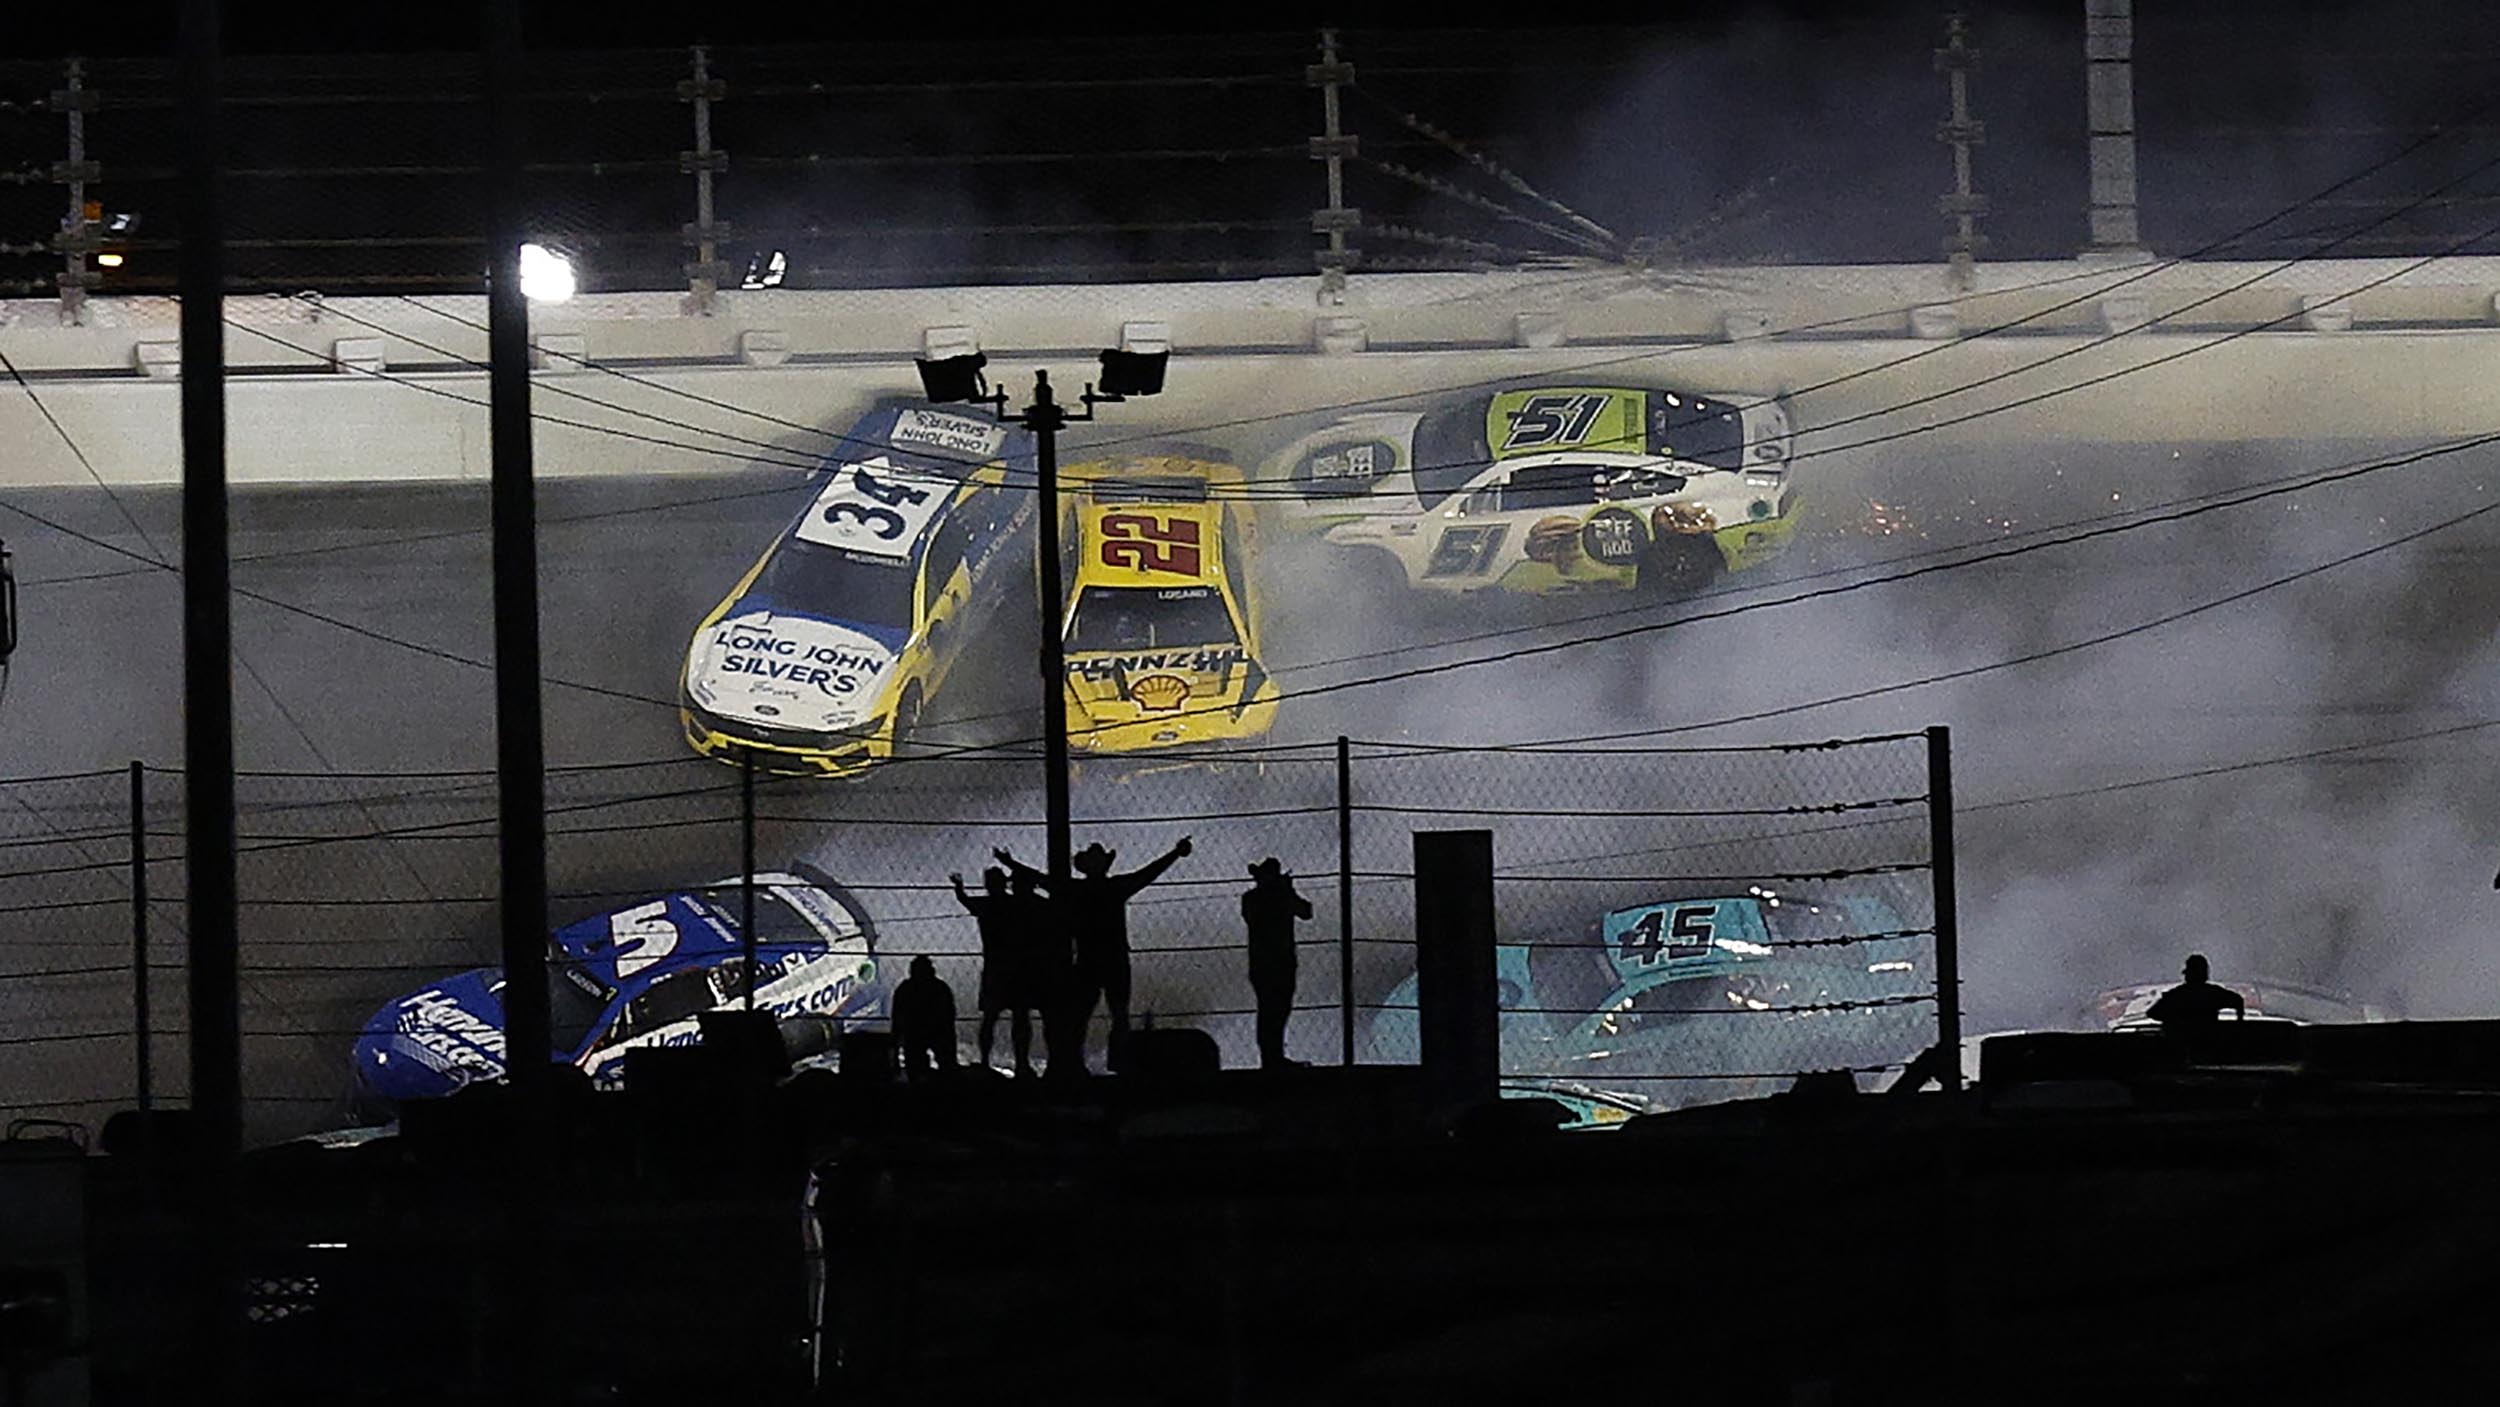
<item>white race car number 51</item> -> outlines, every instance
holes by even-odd
[[[616,971],[620,982],[662,960],[675,950],[681,936],[676,923],[667,916],[666,901],[655,901],[617,914],[610,919],[610,943],[616,955]]]

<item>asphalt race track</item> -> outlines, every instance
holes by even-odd
[[[1168,903],[1138,919],[1141,948],[1233,941],[1243,864],[1274,850],[1330,916],[1335,858],[1325,748],[1337,736],[1481,744],[1676,727],[1653,743],[1792,740],[1953,725],[1969,1029],[2061,1020],[2098,987],[2166,977],[2189,949],[2211,953],[2218,981],[2258,973],[2334,987],[2431,1017],[2483,1009],[2491,984],[2493,729],[2500,707],[2494,652],[2500,512],[2397,540],[2497,502],[2493,450],[2444,456],[2059,547],[2027,534],[2060,525],[2143,523],[2129,515],[2424,447],[2356,438],[2333,444],[1937,448],[1920,438],[1801,465],[1810,505],[1796,548],[1764,576],[1665,612],[1607,598],[1509,607],[1353,597],[1319,558],[1262,564],[1271,654],[1289,690],[1741,605],[1742,614],[1284,703],[1274,741],[1316,747],[1209,770],[1086,769],[1076,814],[1132,822],[1108,833],[1135,862],[1186,830],[1200,841]],[[338,1118],[351,1034],[381,1000],[492,954],[492,637],[483,485],[248,491],[234,501],[236,580],[235,606],[240,759],[243,778],[244,832],[271,845],[245,862],[247,1093],[261,1138]],[[550,481],[541,495],[546,727],[559,921],[735,872],[734,774],[689,756],[672,702],[690,629],[795,510],[796,476],[757,468],[663,479]],[[40,525],[27,513],[148,557],[178,537],[172,493],[20,492],[0,517],[20,580],[24,636],[0,700],[0,778],[180,765],[181,622],[177,576]],[[131,1079],[121,776],[2,786],[12,810],[0,877],[0,979],[0,1012],[0,1085],[11,1105],[95,1117]],[[897,767],[869,782],[770,787],[763,862],[808,857],[863,891],[887,955],[966,949],[972,931],[937,885],[980,867],[994,841],[1040,859],[1038,765],[998,758]],[[1001,611],[986,658],[936,706],[942,741],[1010,742],[1030,737],[1032,625]],[[159,1088],[181,1093],[179,864],[154,871]],[[1225,1011],[1248,1004],[1233,958],[1140,957],[1140,1006]],[[2039,550],[1789,605],[1763,603],[1993,546]],[[151,849],[179,852],[174,778],[156,776]],[[1296,1022],[1297,1050],[1333,1059],[1335,1023],[1319,1012]],[[1393,951],[1357,971],[1367,999],[1396,977]],[[1335,976],[1305,961],[1310,1002],[1334,1002]],[[422,837],[300,845],[301,840],[418,828]],[[1960,676],[1818,707],[1818,701],[1946,675]],[[1282,432],[1227,445],[1252,463]],[[1310,811],[1251,823],[1225,816],[1260,807]],[[1614,611],[1575,632],[1554,620]],[[1636,848],[1645,822],[1609,827]]]

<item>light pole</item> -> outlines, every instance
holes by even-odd
[[[1169,352],[1133,352],[1107,349],[1100,353],[1102,390],[1089,381],[1081,395],[1082,413],[1072,413],[1055,398],[1046,370],[1036,370],[1033,401],[1020,412],[1008,412],[1006,391],[988,392],[982,373],[987,358],[980,353],[918,363],[926,395],[932,403],[965,402],[986,405],[1005,423],[1019,426],[1036,436],[1037,518],[1036,590],[1041,637],[1039,656],[1046,777],[1045,806],[1047,873],[1056,884],[1068,879],[1072,849],[1064,641],[1065,602],[1062,591],[1057,435],[1067,424],[1094,420],[1094,406],[1160,393]]]

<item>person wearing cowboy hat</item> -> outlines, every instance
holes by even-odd
[[[1107,1005],[1111,1021],[1107,1054],[1109,1069],[1120,1070],[1126,1054],[1131,976],[1126,921],[1127,900],[1160,878],[1174,862],[1191,854],[1192,841],[1185,835],[1165,854],[1134,871],[1115,875],[1110,871],[1117,853],[1095,841],[1070,858],[1075,873],[1058,885],[1048,875],[1021,863],[1001,847],[993,853],[1012,875],[1024,877],[1047,893],[1058,906],[1060,918],[1075,941],[1078,980],[1067,1017],[1071,1044],[1081,1050],[1083,1032],[1098,998]]]
[[[1273,1069],[1300,1064],[1284,1055],[1284,1035],[1293,1004],[1298,972],[1294,927],[1297,920],[1309,920],[1314,914],[1309,900],[1299,895],[1278,859],[1271,856],[1247,867],[1255,884],[1241,896],[1241,910],[1248,932],[1249,978],[1257,1001],[1256,1029],[1262,1068]]]

